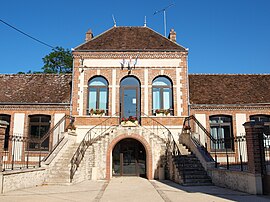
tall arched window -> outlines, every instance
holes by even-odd
[[[8,123],[7,127],[5,131],[5,135],[4,148],[6,151],[8,148],[9,140],[10,126],[10,122],[11,116],[9,115],[4,114],[0,114],[0,120],[5,121]]]
[[[98,76],[100,77],[95,77],[90,80],[88,86],[89,90],[88,105],[88,110],[87,108],[88,114],[97,113],[103,112],[104,109],[104,113],[107,114],[108,110],[108,83],[106,79],[102,77]]]
[[[215,145],[212,141],[211,144],[211,149],[223,150],[230,149],[228,150],[233,150],[234,140],[233,142],[232,136],[233,138],[232,127],[232,118],[231,116],[223,115],[213,115],[215,116],[210,116],[210,124],[211,134],[213,137],[213,138],[217,140],[217,143]]]
[[[33,141],[30,141],[29,148],[29,150],[39,150],[39,140],[49,131],[50,127],[51,120],[51,116],[47,115],[30,115],[29,118],[29,138]],[[49,148],[49,137],[47,137],[41,144],[41,149],[44,150],[48,150]]]
[[[171,81],[167,78],[163,76],[161,76],[154,79],[152,85],[152,93],[153,97],[152,101],[153,105],[153,114],[157,114],[155,113],[159,111],[157,110],[162,110],[168,113],[173,114],[173,106],[172,85]]]

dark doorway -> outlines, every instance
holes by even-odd
[[[113,161],[112,166],[112,170],[113,176],[137,176],[146,177],[146,152],[144,146],[138,141],[134,139],[128,138],[123,140],[122,140],[116,144],[113,150],[112,155]]]

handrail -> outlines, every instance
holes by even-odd
[[[183,125],[186,126],[186,122],[192,120],[190,119],[194,120],[195,123],[199,126],[202,131],[203,129],[203,131],[210,139],[212,141],[215,143],[216,141],[216,139],[212,136],[210,132],[208,132],[202,124],[198,121],[194,115],[190,115],[190,116],[185,118],[184,123]],[[188,124],[189,126],[189,123]]]
[[[210,132],[200,123],[194,115],[192,115],[190,116],[185,118],[183,125],[183,128],[185,128],[185,126],[189,126],[190,128],[190,124],[189,121],[192,120],[196,123],[199,128],[204,132],[207,137],[211,140],[215,147],[214,148],[215,163],[215,167],[217,167],[217,151],[216,145],[217,147],[217,142],[218,140],[212,136]],[[208,148],[207,143],[206,141],[204,146],[200,141],[200,140],[195,137],[191,136],[192,141],[196,144],[201,147],[201,149],[208,157],[212,157],[210,153],[212,151],[208,151]],[[188,125],[187,123],[188,121]]]
[[[71,165],[70,172],[70,182],[72,182],[74,176],[81,162],[82,161],[86,151],[90,145],[102,138],[102,135],[112,127],[116,125],[111,124],[107,124],[107,122],[113,118],[115,118],[114,116],[119,113],[115,113],[115,114],[107,118],[103,121],[91,128],[87,131],[83,139],[79,145],[73,156],[70,161]],[[101,129],[102,130],[98,133],[93,130],[99,128],[97,127],[101,127]],[[94,135],[98,134],[97,136],[93,137],[92,138],[92,133],[96,134]],[[104,127],[103,129],[102,127],[103,125]]]
[[[169,129],[161,123],[153,118],[148,116],[148,115],[142,112],[140,113],[142,114],[156,123],[162,127],[166,130],[167,130],[168,134],[166,148],[166,152],[167,158],[169,155],[173,155],[171,156],[174,157],[181,155],[180,149],[178,144],[176,142],[173,135],[171,133]],[[185,183],[185,168],[184,163],[185,165],[185,159],[183,159],[182,172],[183,170],[182,175],[183,183]],[[168,160],[166,162],[168,165]]]
[[[75,118],[69,115],[66,115],[60,119],[57,124],[53,125],[55,126],[51,128],[40,140],[40,144],[42,144],[52,133],[52,131],[53,133],[55,129],[67,119],[69,118],[70,120],[70,124],[68,125],[72,125],[74,123],[75,119]]]
[[[58,132],[62,132],[66,131],[69,126],[73,126],[75,119],[75,118],[69,115],[64,115],[59,121],[40,139],[39,144],[39,148],[40,152],[42,149],[41,147],[44,141],[48,138],[53,134],[55,134],[54,133],[56,129],[60,130]],[[54,151],[57,147],[62,141],[64,139],[64,135],[63,137],[59,137],[59,133],[58,134],[57,141],[51,148],[49,145],[49,151],[48,155],[45,156],[42,160],[43,162],[47,160],[49,157]],[[63,129],[65,130],[63,131],[61,131],[61,128],[59,128],[63,123],[65,124]],[[70,120],[69,124],[66,123],[67,118],[68,119]]]

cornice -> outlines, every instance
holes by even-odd
[[[180,58],[179,59],[187,56],[187,52],[75,52],[74,51],[73,56],[75,59],[81,59],[82,56],[85,59],[117,59],[130,58],[135,58],[137,57],[141,59],[172,59],[172,58],[176,59]]]
[[[194,105],[196,106],[192,105],[189,107],[193,110],[204,111],[206,110],[211,111],[219,110],[221,111],[225,111],[234,110],[232,111],[240,110],[244,111],[255,110],[268,110],[270,109],[270,105],[232,105],[234,106],[226,105]]]
[[[70,110],[70,105],[51,106],[49,105],[0,105],[0,110],[1,110],[24,111],[26,110],[31,111],[37,111],[35,110],[42,111],[66,111]]]

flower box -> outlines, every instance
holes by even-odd
[[[155,115],[158,116],[170,116],[170,109],[156,109],[155,111]]]
[[[122,121],[121,124],[122,126],[127,127],[134,127],[138,126],[138,121],[137,120],[133,122],[131,121]]]

